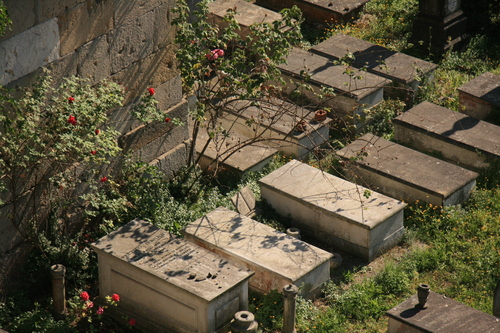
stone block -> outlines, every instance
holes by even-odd
[[[460,303],[440,294],[430,291],[425,308],[420,308],[417,293],[408,299],[386,312],[386,314],[389,318],[388,333],[397,333],[401,332],[414,333],[432,333],[473,332],[492,333],[500,331],[500,319]]]
[[[500,127],[484,121],[448,109],[429,102],[422,102],[393,120],[395,140],[420,150],[437,155],[462,166],[476,170],[482,169],[489,166],[489,161],[500,159]]]
[[[38,69],[59,58],[59,32],[57,24],[57,19],[55,18],[35,26],[7,40],[0,43],[0,85],[5,85],[26,75]]]
[[[153,53],[154,46],[152,37],[154,33],[154,12],[148,12],[137,19],[117,28],[109,33],[109,37],[111,61],[111,66],[112,74],[118,73],[140,59],[145,58]]]
[[[113,7],[114,1],[108,0],[89,0],[58,15],[58,21],[61,39],[61,46],[60,53],[63,55],[75,51],[76,49],[97,37],[107,33],[113,29]]]
[[[175,71],[176,75],[167,81],[166,81],[156,88],[156,97],[159,102],[158,107],[161,109],[167,109],[171,107],[182,100],[183,97],[182,92],[182,80],[180,76],[177,71]]]
[[[37,6],[39,14],[39,21],[43,22],[54,17],[56,17],[67,11],[72,9],[78,5],[86,2],[88,0],[34,0],[37,2]]]
[[[183,231],[185,238],[219,255],[235,262],[255,272],[249,283],[251,288],[263,293],[276,289],[281,292],[283,287],[288,284],[294,284],[301,287],[300,294],[306,296],[311,294],[330,278],[330,260],[332,254],[251,219],[223,207],[219,207],[203,217],[188,225]]]
[[[345,167],[348,177],[381,193],[406,202],[423,201],[439,206],[457,205],[467,200],[476,183],[477,173],[403,146],[397,144],[371,134],[367,134],[336,152],[345,162]]]
[[[8,11],[9,16],[13,24],[6,30],[4,35],[0,36],[0,42],[2,42],[18,34],[19,34],[40,23],[37,16],[36,6],[35,4],[40,0],[3,0],[3,2],[6,7]]]
[[[329,141],[329,124],[332,122],[330,118],[320,122],[314,121],[314,112],[291,103],[276,99],[269,101],[261,101],[259,106],[252,105],[251,101],[246,101],[236,99],[232,101],[224,101],[224,111],[223,116],[218,119],[224,128],[230,128],[234,131],[244,136],[262,141],[271,147],[291,156],[295,156],[299,159],[305,159],[310,156],[311,152]],[[303,119],[306,123],[305,131],[301,132],[296,129],[296,124]]]
[[[335,116],[343,118],[354,124],[363,124],[363,109],[377,104],[383,100],[383,87],[391,83],[390,80],[368,72],[364,72],[348,66],[335,65],[330,59],[294,47],[286,59],[287,63],[278,66],[285,80],[284,92],[290,94],[297,90],[297,83],[310,85],[313,91],[298,89],[303,97],[314,105],[331,108]],[[322,99],[317,96],[323,87],[332,89],[336,95]]]
[[[302,233],[314,238],[323,243],[358,256],[366,260],[371,261],[379,255],[397,245],[404,233],[403,216],[404,203],[334,176],[296,160],[292,161],[259,180],[261,195],[278,213],[293,220],[300,229]]]
[[[363,68],[372,73],[389,79],[392,81],[394,88],[388,91],[393,95],[398,95],[399,91],[405,89],[411,92],[415,91],[418,87],[422,78],[431,76],[437,65],[399,52],[391,51],[381,46],[348,35],[338,34],[311,48],[310,51],[334,61],[338,61],[344,58],[347,54],[352,53],[354,57],[352,63],[355,68]],[[388,92],[387,88],[384,92]]]
[[[162,5],[157,7],[153,10],[154,18],[154,31],[153,36],[154,48],[154,52],[166,47],[174,45],[174,42],[176,30],[172,25],[172,21],[174,16],[172,9],[175,5],[175,1],[168,1]]]
[[[198,155],[202,155],[199,159],[198,163],[204,171],[212,174],[222,170],[228,170],[235,171],[245,178],[248,172],[256,172],[260,171],[270,162],[272,158],[277,152],[277,150],[268,146],[262,142],[251,142],[255,140],[243,136],[233,131],[228,131],[224,134],[220,133],[215,135],[208,144],[209,136],[205,128],[200,128],[196,142],[196,151]]]
[[[83,78],[88,78],[93,85],[111,76],[111,65],[109,45],[106,35],[103,35],[78,48],[77,50],[78,58],[78,75]]]
[[[293,6],[297,6],[302,11],[304,18],[308,21],[325,25],[332,23],[337,23],[350,21],[358,17],[360,11],[369,0],[257,0],[256,4],[278,11],[284,8],[290,8]]]
[[[147,222],[136,219],[101,239],[91,245],[98,257],[100,297],[116,293],[121,296],[120,306],[116,310],[136,319],[143,329],[150,331],[154,328],[160,331],[212,333],[228,323],[235,312],[248,309],[248,279],[253,275],[251,271],[214,254],[181,238],[177,238]]]
[[[157,158],[149,163],[150,165],[155,166],[167,176],[167,178],[171,178],[175,175],[178,170],[187,165],[189,158],[189,152],[191,145],[191,141],[190,139],[179,144],[173,149],[162,155]]]
[[[117,27],[121,26],[136,20],[145,14],[155,9],[159,6],[169,4],[171,5],[175,2],[171,0],[150,0],[146,1],[142,0],[122,0],[118,1],[115,1],[114,8],[114,17],[115,23]]]
[[[143,124],[126,133],[119,138],[119,144],[125,153],[139,149],[158,138],[163,136],[168,132],[172,130],[175,126],[172,122],[167,122],[161,121],[148,124]],[[185,123],[187,120],[187,100],[182,100],[181,102],[165,112],[165,117],[168,117],[172,119],[176,118]],[[184,141],[185,139],[180,140]]]
[[[460,104],[466,108],[462,112],[475,118],[484,120],[490,116],[497,117],[500,115],[500,75],[496,75],[489,72],[486,72],[458,88]]]

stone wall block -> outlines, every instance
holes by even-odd
[[[182,96],[179,97],[177,90],[182,94],[180,78],[175,59],[175,46],[170,46],[160,50],[141,60],[132,64],[132,65],[112,76],[112,80],[123,85],[126,89],[126,93],[125,103],[129,103],[142,94],[150,87],[157,87],[172,80],[172,89],[176,90],[173,93],[177,99],[171,103],[164,104],[161,109],[167,109],[181,100]]]
[[[35,26],[5,41],[0,43],[0,84],[4,85],[32,72],[45,65],[59,58],[59,32],[57,26],[57,19],[54,18],[50,20]]]
[[[174,43],[176,29],[171,24],[174,14],[172,11],[174,4],[166,3],[154,9],[154,15],[155,19],[154,24],[155,24],[154,35],[154,43],[155,47],[154,50],[155,52],[159,49],[163,48]]]
[[[95,84],[102,80],[109,78],[111,74],[111,62],[109,54],[109,45],[106,34],[97,38],[77,49],[78,57],[78,75],[83,78],[90,78],[91,84]]]
[[[161,5],[167,2],[166,0],[151,0],[147,1],[143,0],[115,0],[114,18],[116,26],[121,26],[130,22],[138,19],[142,16],[148,12]]]
[[[126,152],[136,150],[146,145],[150,142],[162,136],[169,131],[170,131],[176,126],[171,122],[162,122],[156,122],[149,124],[144,124],[127,133],[119,138],[119,146]],[[180,119],[182,122],[187,123],[187,118],[188,104],[186,100],[182,100],[182,101],[165,112],[165,117],[172,119]],[[187,126],[184,126],[187,130]]]
[[[114,2],[111,0],[90,0],[64,12],[58,16],[59,20],[59,26],[61,38],[61,56],[73,51],[79,47],[97,37],[107,33],[113,29],[113,6]]]
[[[37,20],[37,13],[35,3],[36,0],[3,0],[4,4],[8,11],[12,24],[3,36],[0,36],[0,42],[4,41],[34,26],[38,23]]]
[[[182,98],[182,81],[180,75],[179,75],[157,87],[156,91],[157,93],[157,98],[159,102],[158,107],[161,109],[168,109],[173,105],[179,102]]]
[[[38,18],[41,23],[53,17],[56,17],[62,14],[66,11],[68,11],[72,9],[78,5],[86,2],[88,0],[36,0],[36,5],[38,9]]]
[[[142,125],[139,121],[131,115],[131,109],[133,106],[131,103],[126,105],[112,110],[108,113],[108,123],[113,129],[117,131],[122,135],[126,134],[135,128]]]
[[[187,164],[189,155],[189,150],[192,143],[190,139],[189,139],[178,145],[170,151],[160,156],[154,160],[150,162],[150,165],[155,166],[161,171],[169,178],[172,178],[178,170]]]
[[[111,66],[112,74],[118,73],[135,62],[150,55],[153,51],[154,20],[154,16],[153,12],[149,12],[136,20],[119,27],[111,32],[109,33],[110,41]]]

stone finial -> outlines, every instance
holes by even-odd
[[[429,285],[425,284],[419,284],[418,288],[417,289],[418,295],[419,307],[423,309],[427,308],[426,303],[430,292],[430,288]]]
[[[283,289],[284,301],[284,305],[283,324],[282,333],[296,333],[295,327],[296,315],[296,297],[298,293],[299,289],[298,287],[292,284],[287,284]]]
[[[55,319],[63,319],[66,314],[66,309],[65,286],[65,276],[66,270],[65,266],[60,264],[56,264],[50,267],[51,272],[51,276],[53,292],[53,310]]]
[[[254,320],[254,316],[251,312],[247,311],[240,311],[235,314],[233,319],[230,325],[232,333],[240,333],[247,332],[245,333],[253,332],[257,332],[258,327],[258,323]]]

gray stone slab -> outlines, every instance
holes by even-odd
[[[329,263],[332,254],[242,215],[220,207],[187,226],[183,232],[186,238],[216,253],[255,271],[255,275],[249,280],[250,287],[261,292],[268,292],[275,289],[281,291],[284,286],[291,283],[303,288],[299,292],[305,296],[312,292],[328,280],[330,276]]]
[[[459,94],[460,104],[466,107],[462,112],[479,119],[486,119],[492,112],[496,111],[497,114],[500,107],[500,75],[496,75],[489,72],[486,72],[458,88]]]
[[[30,73],[38,69],[59,58],[60,44],[59,28],[57,22],[57,17],[47,21],[22,32],[15,36],[0,43],[0,85],[5,85]]]
[[[78,75],[81,77],[90,79],[90,84],[93,85],[111,76],[111,63],[109,51],[109,44],[107,40],[107,36],[100,36],[77,49],[78,57]]]
[[[220,122],[224,128],[230,128],[244,136],[251,138],[258,138],[266,140],[266,144],[289,155],[295,156],[300,159],[307,158],[311,152],[329,140],[329,125],[332,119],[328,118],[321,122],[314,121],[314,113],[306,109],[279,99],[274,99],[268,102],[262,100],[259,106],[252,105],[252,101],[236,100],[223,102],[225,112],[220,119]],[[296,130],[296,126],[299,120],[306,120],[306,129],[303,133]]]
[[[359,68],[365,68],[370,72],[387,78],[395,82],[415,88],[419,83],[418,79],[428,74],[438,67],[437,65],[399,52],[391,51],[383,47],[357,38],[352,36],[341,34],[337,34],[311,48],[310,51],[317,54],[332,60],[339,60],[345,57],[347,54],[352,53],[355,58],[353,62],[354,67]]]
[[[174,177],[180,169],[188,164],[190,147],[191,147],[191,138],[179,144],[174,148],[158,157],[154,160],[149,163],[151,165],[156,167],[165,174],[168,179],[170,179]]]
[[[476,183],[477,173],[466,169],[373,135],[366,134],[337,152],[340,157],[345,160],[347,173],[359,182],[382,193],[406,202],[411,202],[419,200],[440,206],[455,205],[464,202],[469,196]]]
[[[403,210],[406,205],[402,202],[373,191],[366,192],[367,188],[352,183],[295,160],[293,160],[260,180],[261,196],[281,215],[290,217],[300,228],[302,233],[308,234],[322,242],[343,250],[357,255],[370,261],[385,251],[396,245],[403,235]],[[367,198],[366,193],[370,194]]]
[[[163,331],[167,330],[187,332],[213,332],[228,322],[234,313],[247,308],[248,296],[248,279],[254,273],[194,244],[188,242],[184,239],[172,236],[166,231],[158,228],[144,221],[136,219],[99,240],[91,245],[98,255],[100,297],[116,293],[121,296],[120,308],[142,317],[163,327]]]
[[[233,131],[230,131],[225,134],[220,133],[214,136],[205,149],[209,136],[205,129],[201,128],[196,141],[196,152],[203,155],[199,162],[200,166],[210,172],[214,172],[221,169],[228,169],[235,170],[243,175],[249,172],[261,171],[271,160],[273,156],[277,153],[277,150],[268,146],[263,142],[256,142]]]
[[[453,300],[437,293],[431,291],[426,304],[427,308],[423,309],[418,306],[418,298],[416,294],[385,313],[389,318],[389,324],[388,333],[408,332],[413,333],[423,332],[428,333],[469,333],[474,332],[489,333],[500,332],[500,320],[497,318]]]
[[[245,186],[245,187],[230,199],[234,205],[238,213],[246,216],[251,217],[255,215],[256,203],[255,195],[254,195],[249,186]]]
[[[481,169],[488,166],[487,159],[500,159],[500,127],[428,102],[423,102],[394,119],[395,140],[409,145],[420,150],[437,154],[446,159],[467,167],[475,169]]]

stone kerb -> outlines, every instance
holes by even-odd
[[[304,233],[318,240],[343,251],[349,252],[370,261],[397,244],[403,235],[403,210],[406,205],[402,202],[339,178],[303,163],[294,160],[259,180],[262,197],[281,215],[291,218]]]
[[[275,289],[281,292],[283,286],[291,283],[301,287],[300,294],[305,297],[314,295],[319,289],[330,277],[330,259],[333,255],[328,252],[253,220],[250,218],[227,209],[221,206],[188,225],[183,231],[185,238],[194,243],[252,270],[256,273],[250,280],[249,285],[253,289],[264,294]]]
[[[466,108],[462,112],[473,117],[484,120],[490,116],[494,117],[500,115],[500,75],[496,75],[488,72],[486,72],[458,88],[460,104]]]
[[[379,192],[406,202],[423,201],[439,206],[457,205],[463,202],[468,198],[476,183],[477,173],[414,150],[389,141],[371,134],[366,134],[361,137],[337,152],[337,153],[345,162],[344,168],[349,179],[375,189]]]
[[[147,222],[136,219],[90,245],[98,256],[100,297],[116,293],[122,297],[119,307],[113,310],[122,312],[126,315],[137,319],[147,331],[160,331],[213,333],[229,322],[236,312],[248,309],[248,280],[254,273],[181,238],[177,238]]]

